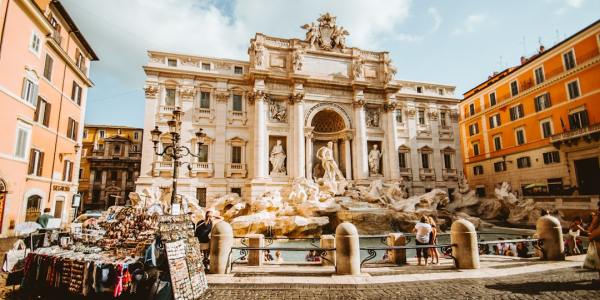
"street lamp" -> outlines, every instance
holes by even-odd
[[[169,157],[173,159],[173,177],[172,175],[173,182],[171,198],[171,205],[172,207],[176,200],[177,187],[178,167],[185,163],[180,163],[179,160],[184,157],[189,156],[199,158],[200,154],[195,154],[186,146],[180,144],[181,116],[182,118],[183,112],[177,107],[173,112],[172,119],[167,121],[167,124],[169,128],[169,138],[172,140],[170,144],[160,151],[158,149],[158,145],[162,132],[157,126],[150,132],[154,148],[154,153],[159,156],[164,157]],[[197,141],[198,149],[200,148],[206,135],[201,127],[195,134]]]

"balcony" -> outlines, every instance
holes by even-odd
[[[51,38],[59,45],[60,45],[62,40],[62,36],[61,36],[59,31],[57,30],[53,30],[51,34]]]
[[[215,113],[214,109],[206,108],[195,108],[194,113],[194,122],[199,122],[204,119],[207,119],[211,124],[215,118]]]
[[[586,127],[567,131],[559,134],[552,135],[550,138],[550,142],[558,149],[563,143],[569,146],[572,144],[576,144],[579,139],[582,138],[589,143],[593,140],[599,141],[600,137],[600,123],[596,123]]]
[[[212,176],[214,171],[213,167],[213,163],[207,162],[194,162],[190,164],[191,168],[191,171],[189,171],[193,174],[191,175],[204,174],[207,176]]]
[[[455,179],[459,178],[458,177],[458,174],[456,169],[442,169],[442,175],[444,180]]]
[[[435,174],[434,169],[428,168],[420,168],[419,171],[419,175],[421,180],[435,180]]]
[[[242,122],[243,125],[245,125],[247,121],[247,113],[244,111],[237,111],[229,110],[228,113],[227,120],[228,118],[228,123],[231,124],[235,121],[237,120]]]
[[[232,177],[232,175],[238,174],[242,177],[246,177],[247,173],[246,163],[226,163],[226,177]]]
[[[172,172],[173,168],[173,161],[157,161],[153,162],[153,176],[158,176],[163,172]]]
[[[172,115],[177,106],[173,105],[160,105],[158,113],[160,116],[169,115],[169,116]]]

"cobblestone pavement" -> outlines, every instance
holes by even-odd
[[[297,284],[259,285],[255,284],[213,285],[205,295],[203,299],[284,299],[288,300],[305,299],[570,299],[600,299],[600,284],[592,285],[591,280],[598,279],[598,273],[577,268],[565,268],[542,273],[534,273],[486,279],[462,279],[367,285],[307,285]]]

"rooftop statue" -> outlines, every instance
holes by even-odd
[[[307,31],[305,41],[309,43],[309,48],[314,49],[317,45],[323,50],[330,51],[334,49],[342,49],[346,48],[345,38],[349,35],[349,32],[341,26],[338,27],[335,23],[337,18],[329,13],[325,13],[318,18],[318,27],[314,22],[300,26]]]

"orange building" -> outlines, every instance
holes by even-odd
[[[600,170],[599,166],[600,152],[600,24],[599,20],[549,49],[540,48],[540,52],[529,58],[522,58],[519,66],[502,71],[465,93],[460,105],[460,129],[464,154],[464,168],[470,183],[480,195],[492,193],[496,185],[504,181],[511,183],[513,190],[530,195],[600,195]]]
[[[45,208],[50,208],[52,214],[67,224],[70,219],[72,202],[78,186],[79,155],[75,154],[80,146],[85,112],[87,89],[93,85],[88,76],[89,62],[98,58],[60,2],[47,0],[0,0],[0,167],[0,236],[13,235],[15,226],[26,221],[34,221]]]

